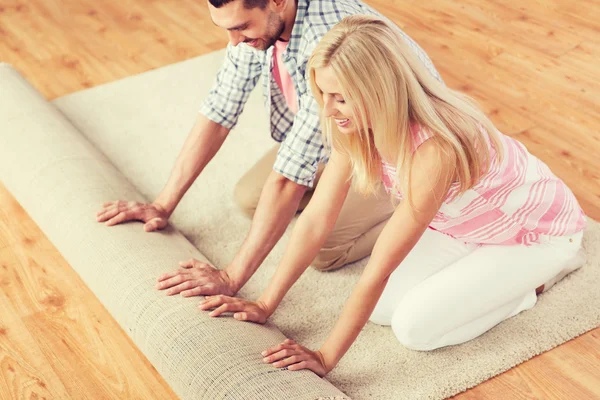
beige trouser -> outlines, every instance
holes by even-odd
[[[395,209],[383,187],[377,196],[365,197],[351,188],[340,213],[333,231],[312,264],[314,268],[324,271],[333,270],[370,255],[378,236]],[[252,217],[256,209],[262,189],[273,167],[279,146],[277,145],[266,154],[240,179],[235,188],[234,197],[237,204],[247,216]],[[311,188],[306,192],[299,205],[299,211],[305,208],[313,194],[315,188]],[[315,182],[316,187],[323,170],[323,165],[318,170]]]

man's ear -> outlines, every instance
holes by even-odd
[[[268,5],[268,6],[273,12],[280,13],[284,11],[286,7],[289,0],[269,0]]]

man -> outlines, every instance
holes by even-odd
[[[328,156],[322,142],[317,104],[312,95],[305,75],[307,62],[321,37],[345,16],[359,14],[380,14],[359,0],[207,0],[211,18],[215,24],[227,30],[230,39],[224,63],[217,76],[215,85],[201,109],[196,122],[184,144],[166,186],[153,203],[146,204],[120,201],[106,203],[96,219],[110,226],[130,220],[143,220],[146,232],[164,228],[170,216],[185,193],[219,149],[230,131],[235,125],[249,95],[261,76],[265,95],[265,104],[269,105],[271,135],[278,144],[251,168],[235,187],[235,200],[245,214],[253,218],[250,231],[238,253],[225,269],[219,270],[193,259],[180,263],[182,268],[159,277],[158,289],[167,289],[169,295],[180,293],[184,296],[223,294],[232,296],[248,281],[281,237],[297,211],[303,209],[309,201]],[[380,232],[393,212],[389,197],[382,192],[380,196],[367,198],[351,190],[346,200],[331,236],[313,263],[313,267],[319,270],[332,270],[369,255]],[[407,42],[436,78],[441,79],[427,56],[419,46],[403,33]]]

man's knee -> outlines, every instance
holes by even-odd
[[[340,268],[344,266],[347,262],[347,251],[340,250],[334,249],[323,248],[312,262],[311,267],[319,271],[325,272],[326,271],[332,271]]]
[[[256,195],[256,190],[250,187],[241,179],[234,187],[234,194],[233,194],[235,203],[243,214],[250,218],[254,216],[257,206],[260,195]]]

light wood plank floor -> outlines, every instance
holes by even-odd
[[[597,102],[600,97],[600,0],[531,0],[516,2],[497,0],[367,0],[371,4],[395,21],[429,53],[448,85],[474,95],[502,131],[519,139],[569,184],[590,217],[600,221],[600,109]],[[164,399],[177,397],[5,188],[0,185],[0,399],[106,399]],[[0,60],[14,65],[43,94],[50,99],[220,49],[226,45],[226,34],[211,23],[203,0],[0,0]],[[596,329],[455,397],[461,399],[600,399],[600,329]]]

